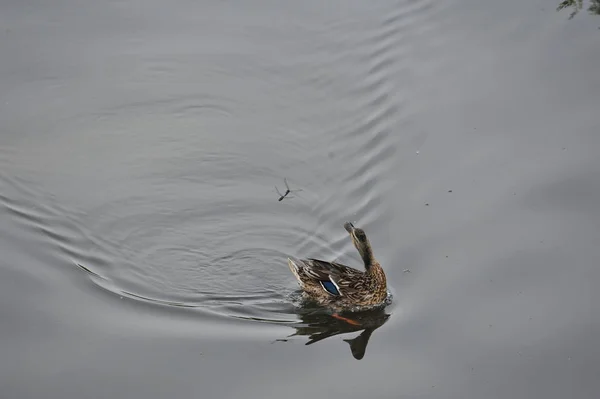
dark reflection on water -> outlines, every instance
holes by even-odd
[[[297,314],[301,319],[301,326],[294,326],[296,332],[289,336],[308,336],[307,346],[334,336],[362,331],[362,332],[351,339],[344,339],[350,346],[350,350],[352,355],[355,359],[360,360],[364,357],[369,340],[373,332],[385,324],[392,314],[386,312],[384,307],[367,311],[342,313],[341,315],[352,319],[357,325],[333,318],[330,314],[325,313],[321,310],[310,307],[300,308]]]
[[[557,11],[560,11],[564,9],[570,9],[571,13],[568,19],[573,19],[583,7],[585,1],[581,0],[563,0],[557,8]],[[600,15],[600,0],[589,0],[589,5],[587,10],[589,14],[594,15]]]

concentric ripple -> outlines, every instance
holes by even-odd
[[[399,138],[410,114],[410,97],[400,88],[409,87],[412,70],[408,58],[415,29],[433,5],[428,1],[377,4],[373,9],[351,8],[312,15],[304,25],[302,18],[287,29],[278,24],[265,24],[265,16],[252,13],[228,26],[223,38],[244,51],[223,53],[205,44],[204,51],[182,47],[175,53],[166,45],[140,55],[137,47],[123,49],[122,63],[114,67],[127,72],[119,82],[124,98],[94,105],[93,111],[73,116],[43,138],[29,139],[27,151],[18,155],[22,166],[34,162],[52,164],[55,170],[42,170],[28,182],[2,176],[0,206],[29,230],[41,236],[63,255],[66,264],[84,272],[100,287],[114,294],[150,303],[211,312],[223,316],[264,322],[289,323],[297,321],[296,283],[287,266],[287,257],[316,257],[361,266],[342,223],[349,220],[366,227],[385,266],[385,241],[391,201],[388,196],[394,184],[399,142],[410,141],[410,137]],[[283,177],[301,191],[279,203],[273,185],[283,189]],[[13,165],[10,152],[0,147],[1,165]],[[64,158],[65,147],[75,156]],[[300,17],[304,11],[302,4],[296,4]],[[71,192],[52,192],[54,186]]]

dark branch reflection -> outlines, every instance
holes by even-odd
[[[563,0],[557,8],[557,11],[560,11],[564,9],[570,9],[571,13],[568,19],[572,19],[583,7],[583,0]],[[595,15],[600,15],[600,0],[589,0],[590,4],[588,8],[588,13]]]
[[[387,322],[391,314],[386,313],[384,308],[373,310],[343,314],[344,317],[350,318],[354,321],[359,323],[359,325],[354,325],[342,320],[336,319],[319,309],[313,308],[302,308],[298,310],[298,314],[302,321],[302,325],[298,327],[294,327],[296,332],[289,336],[308,336],[307,346],[337,335],[363,331],[352,339],[343,339],[349,344],[352,356],[359,361],[364,357],[369,340],[373,332]]]

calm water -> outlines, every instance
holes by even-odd
[[[0,392],[1,398],[544,398],[597,398],[600,391],[599,235],[600,231],[600,95],[600,17],[588,13],[589,2],[570,20],[574,5],[557,12],[558,0],[484,2],[475,0],[346,2],[141,1],[7,0],[0,4]],[[298,305],[296,284],[285,263],[288,256],[333,259],[359,268],[359,259],[342,224],[349,219],[365,229],[387,274],[394,302],[383,311],[360,315],[364,328],[357,328]],[[274,186],[283,189],[283,178],[302,191],[279,203]]]

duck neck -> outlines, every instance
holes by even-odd
[[[363,250],[361,254],[362,259],[363,259],[365,270],[367,271],[371,270],[372,267],[378,263],[375,259],[373,255],[372,249],[368,246],[363,249]]]

